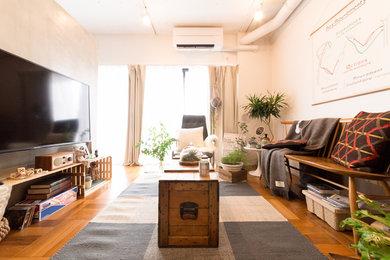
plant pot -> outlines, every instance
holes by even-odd
[[[239,163],[234,165],[221,163],[222,164],[220,164],[223,169],[231,172],[236,172],[241,170],[243,166],[243,162],[241,162]]]
[[[92,185],[92,180],[88,181],[85,181],[85,188],[90,188]]]

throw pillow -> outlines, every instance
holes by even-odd
[[[182,151],[184,147],[191,145],[199,148],[204,146],[203,135],[203,127],[198,127],[196,128],[184,128],[180,129],[178,135],[177,146],[178,152]]]
[[[263,146],[262,147],[262,148],[267,149],[279,148],[283,148],[298,149],[306,145],[307,141],[308,140],[299,139],[295,139],[297,140],[279,140],[271,142]]]
[[[362,111],[348,124],[345,130],[340,137],[333,150],[331,158],[340,164],[350,168],[370,167],[379,172],[384,172],[389,164],[390,160],[390,111],[382,113],[369,113]]]

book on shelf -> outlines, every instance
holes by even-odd
[[[57,189],[50,193],[42,194],[27,194],[26,196],[26,200],[45,200],[50,198],[60,193],[65,190],[69,189],[71,186],[71,182],[68,182],[67,185],[64,186]]]
[[[70,175],[58,175],[52,178],[46,179],[35,184],[30,185],[30,189],[43,188],[50,188],[55,186],[71,178]]]
[[[310,191],[316,192],[317,194],[326,195],[338,194],[339,192],[339,190],[329,185],[321,183],[308,183],[307,185],[307,189]]]
[[[69,186],[71,183],[71,179],[68,179],[50,188],[32,188],[28,189],[27,194],[48,194],[53,192],[61,188]]]
[[[8,209],[5,215],[9,223],[11,229],[21,230],[25,228],[31,224],[35,210],[35,206],[31,205],[25,205],[21,206],[13,206]]]

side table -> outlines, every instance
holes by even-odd
[[[261,178],[261,163],[260,165],[261,159],[261,149],[256,148],[244,147],[245,150],[250,151],[255,151],[257,155],[257,169],[253,171],[249,171],[248,173],[253,176],[256,176]]]

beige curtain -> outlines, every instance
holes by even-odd
[[[222,153],[222,140],[224,133],[237,133],[237,128],[236,123],[238,120],[238,103],[237,82],[238,66],[209,66],[210,90],[210,94],[211,100],[218,97],[222,102],[220,107],[211,107],[210,113],[211,129],[211,133],[217,135],[219,140],[219,147],[216,153],[216,160],[219,161]]]
[[[140,148],[135,148],[135,145],[141,141],[142,118],[145,80],[145,66],[137,65],[128,65],[129,79],[128,117],[127,137],[126,144],[126,150],[125,154],[124,165],[139,165]]]

